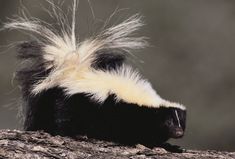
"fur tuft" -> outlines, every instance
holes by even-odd
[[[107,99],[109,95],[114,94],[117,101],[123,100],[124,102],[138,104],[139,106],[158,107],[174,107],[182,109],[186,108],[179,104],[169,102],[164,100],[155,92],[150,83],[146,80],[141,78],[140,75],[129,66],[124,63],[126,54],[135,49],[144,48],[147,44],[145,37],[136,37],[132,35],[144,25],[139,14],[134,15],[115,26],[105,29],[95,36],[88,38],[83,41],[80,41],[75,34],[75,15],[78,1],[74,0],[73,15],[71,26],[61,27],[61,30],[57,31],[50,25],[37,19],[30,19],[25,17],[21,17],[11,20],[11,22],[5,24],[4,29],[10,29],[23,30],[27,32],[31,32],[38,36],[37,46],[32,43],[24,44],[19,52],[19,57],[27,59],[28,58],[38,57],[40,62],[35,62],[35,65],[39,65],[44,70],[36,69],[35,74],[36,78],[28,78],[34,80],[30,85],[29,93],[32,95],[37,95],[44,91],[57,87],[63,88],[67,96],[70,96],[79,93],[87,94],[90,98],[102,104]],[[36,46],[40,47],[37,55],[34,49]],[[27,45],[33,46],[27,53]],[[39,72],[37,71],[44,72],[43,76],[38,76]],[[66,24],[60,24],[63,26]]]

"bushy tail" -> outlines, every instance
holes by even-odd
[[[72,69],[83,72],[88,70],[94,66],[106,67],[105,60],[110,60],[119,63],[124,59],[123,55],[133,49],[137,49],[145,47],[146,45],[145,37],[136,37],[132,34],[139,29],[143,24],[141,20],[141,16],[137,14],[130,17],[119,24],[106,29],[105,29],[93,37],[90,37],[82,41],[76,36],[75,31],[76,26],[75,19],[77,4],[76,0],[74,0],[73,9],[73,19],[70,25],[64,25],[64,19],[58,20],[58,23],[62,23],[60,30],[57,30],[45,22],[35,18],[20,17],[12,20],[3,27],[6,29],[11,29],[22,30],[37,35],[37,45],[35,45],[36,42],[32,43],[32,42],[21,45],[20,57],[25,59],[30,58],[38,60],[35,65],[29,72],[34,72],[34,67],[36,72],[46,72],[46,73],[35,78],[28,77],[34,82],[31,90],[32,94],[37,94],[44,90],[57,86],[61,78],[64,78],[60,75],[68,72]],[[36,68],[46,69],[43,71]],[[55,18],[59,19],[59,17]]]

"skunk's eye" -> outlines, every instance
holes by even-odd
[[[175,125],[173,123],[173,119],[168,119],[165,121],[165,125],[168,127]]]

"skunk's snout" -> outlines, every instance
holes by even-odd
[[[167,126],[169,137],[170,138],[179,138],[183,137],[184,133],[184,132],[183,128],[179,125],[179,126],[174,124],[173,122],[166,122],[168,123]]]
[[[178,128],[174,128],[176,129],[172,131],[170,135],[171,138],[179,138],[183,137],[184,133],[183,129],[179,127],[176,127]]]

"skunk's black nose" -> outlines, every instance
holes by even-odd
[[[177,128],[176,127],[172,133],[171,131],[171,138],[179,138],[183,137],[184,133],[183,129],[178,127]]]

